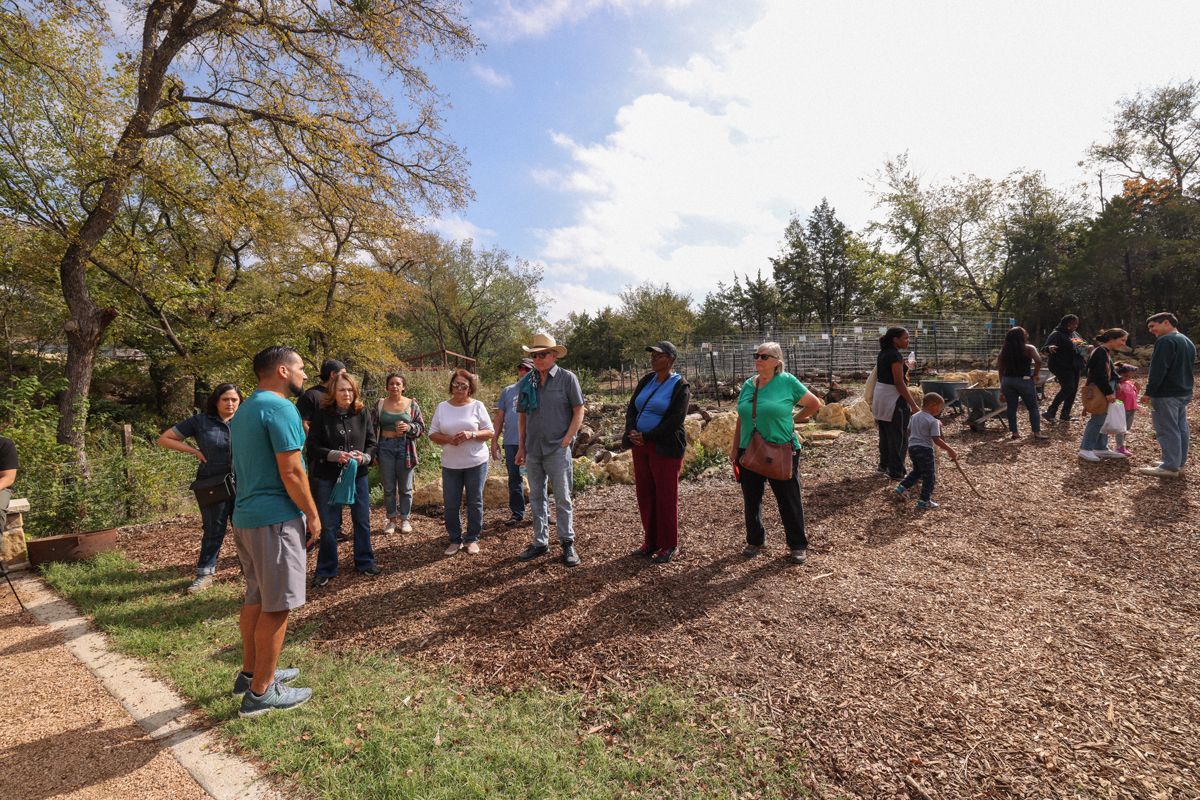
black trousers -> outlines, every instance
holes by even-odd
[[[876,420],[879,437],[879,468],[885,470],[891,479],[900,480],[905,476],[905,460],[908,436],[908,424],[912,415],[904,398],[898,398],[891,421]]]
[[[776,499],[785,531],[788,548],[792,550],[808,548],[804,527],[804,517],[798,465],[799,451],[794,451],[792,467],[793,477],[789,480],[769,479],[744,467],[740,469],[740,483],[744,500],[747,544],[761,547],[765,542],[765,529],[762,523],[761,510],[766,484],[769,483]],[[739,459],[745,450],[739,451]]]
[[[1046,411],[1046,417],[1051,419],[1056,415],[1061,403],[1061,419],[1069,419],[1071,410],[1075,401],[1081,376],[1079,369],[1072,369],[1064,371],[1051,370],[1060,385],[1059,389]]]

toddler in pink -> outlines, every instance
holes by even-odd
[[[1125,410],[1127,431],[1131,430],[1132,422],[1136,412],[1139,392],[1139,388],[1132,380],[1138,369],[1135,365],[1121,362],[1116,365],[1118,378],[1118,382],[1115,394],[1117,401],[1123,403]],[[1125,444],[1127,434],[1116,434],[1116,450],[1127,457],[1130,453]]]

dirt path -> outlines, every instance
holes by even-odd
[[[66,649],[61,635],[21,612],[6,584],[0,583],[0,697],[4,698],[5,713],[0,714],[0,796],[9,800],[45,800],[49,798],[147,800],[207,800],[211,797],[190,777],[170,753],[150,738],[90,672]]]
[[[831,447],[814,450],[801,462],[812,559],[805,568],[787,566],[774,502],[765,503],[769,550],[748,562],[739,555],[744,533],[739,487],[726,480],[686,484],[682,496],[682,557],[661,568],[626,556],[641,540],[631,486],[589,492],[578,502],[577,531],[583,566],[568,571],[549,558],[522,565],[512,558],[527,542],[528,528],[506,531],[490,512],[481,556],[443,559],[440,521],[421,518],[416,535],[377,540],[378,561],[386,574],[374,581],[359,579],[348,565],[330,588],[314,595],[301,617],[321,621],[318,637],[329,645],[382,648],[461,670],[483,684],[521,684],[542,678],[591,692],[609,682],[632,686],[649,673],[742,700],[785,748],[806,752],[812,770],[796,778],[822,796],[1185,798],[1200,796],[1200,537],[1200,477],[1165,482],[1132,474],[1157,453],[1143,413],[1130,440],[1132,462],[1080,463],[1075,456],[1081,426],[1053,429],[1050,442],[1009,442],[999,428],[978,436],[948,424],[948,434],[986,500],[975,499],[948,462],[942,461],[936,513],[895,505],[883,494],[888,484],[873,475],[874,435],[845,436]],[[188,566],[198,542],[198,522],[189,520],[132,531],[124,541],[132,556],[148,564]],[[236,563],[227,547],[222,574],[236,580]]]

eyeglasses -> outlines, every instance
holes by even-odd
[[[753,357],[756,360],[766,360],[771,359],[776,357],[772,355],[764,353],[755,353]]]
[[[537,359],[541,359],[546,357],[550,355],[550,351],[542,351],[540,352],[532,353],[530,358]]]
[[[465,383],[459,382],[455,382],[451,384],[451,389],[469,389],[470,385]]]

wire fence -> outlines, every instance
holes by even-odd
[[[787,370],[804,380],[862,380],[874,366],[879,350],[879,339],[889,327],[905,327],[910,333],[909,349],[917,361],[936,370],[982,366],[990,361],[999,348],[1008,329],[1017,323],[1008,314],[923,316],[911,319],[858,319],[837,321],[832,325],[814,324],[767,331],[764,335],[746,334],[725,337],[680,350],[674,368],[692,383],[693,394],[721,397],[754,372],[753,355],[758,345],[766,341],[778,342],[783,350]],[[601,377],[600,392],[610,395],[628,394],[646,369],[645,365],[628,364]]]

